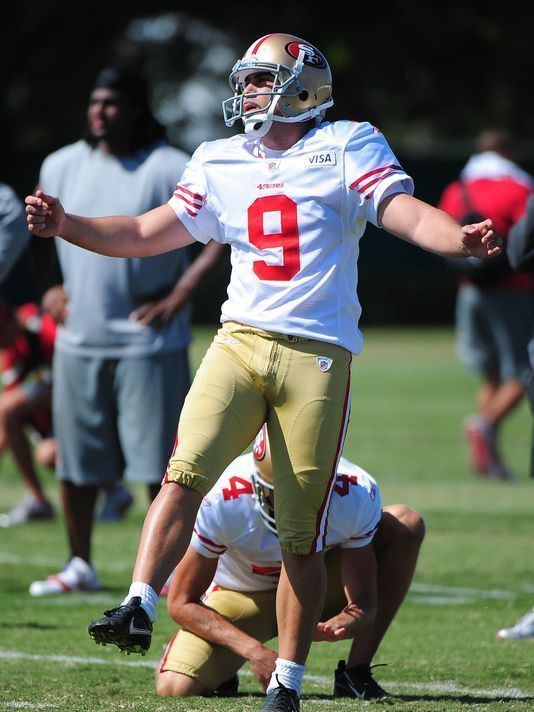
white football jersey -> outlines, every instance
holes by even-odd
[[[231,245],[232,272],[227,301],[223,304],[221,322],[231,320],[275,332],[302,336],[340,345],[356,354],[362,350],[362,336],[358,326],[361,309],[357,295],[357,263],[360,239],[368,221],[377,226],[377,212],[381,200],[392,193],[413,193],[413,182],[400,166],[383,135],[369,123],[341,121],[321,123],[286,151],[273,151],[241,134],[230,138],[201,144],[192,157],[169,203],[192,237],[204,243],[211,239]]]
[[[255,470],[254,458],[251,453],[240,456],[225,470],[209,494],[204,498],[197,517],[191,544],[203,556],[219,559],[213,584],[238,591],[251,591],[276,589],[281,568],[281,552],[277,537],[266,527],[253,493],[252,475]],[[371,542],[381,517],[381,500],[377,484],[373,478],[361,468],[342,457],[339,463],[336,481],[330,504],[326,542],[326,549],[336,546],[343,548],[363,547]]]

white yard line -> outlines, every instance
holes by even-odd
[[[10,709],[56,709],[60,706],[58,705],[47,703],[38,703],[25,701],[13,700],[11,701],[7,701],[2,703],[3,706]]]
[[[423,683],[389,680],[380,680],[387,689],[409,692],[421,692],[433,694],[459,694],[493,698],[498,699],[531,699],[534,695],[516,688],[473,688],[467,687],[455,681],[448,681]],[[42,661],[60,663],[67,665],[114,665],[131,667],[155,669],[158,663],[154,661],[134,660],[124,660],[117,656],[106,658],[93,656],[87,657],[60,655],[50,655],[32,654],[9,650],[0,649],[0,659],[11,660],[19,660]],[[310,675],[306,675],[306,679],[312,682],[320,684],[330,684],[332,680],[331,676]],[[5,706],[26,708],[30,703],[13,701],[4,703]],[[239,674],[247,677],[253,674],[248,670],[242,670]],[[53,707],[43,703],[41,707]],[[308,702],[325,702],[321,701],[308,700]]]
[[[514,598],[516,594],[511,592],[497,589],[481,589],[462,587],[452,587],[413,582],[410,588],[410,592],[415,593],[433,594],[451,596],[457,596],[461,598],[468,596],[469,597],[485,598],[505,600]]]
[[[157,667],[157,662],[153,661],[137,660],[125,660],[120,657],[113,656],[108,659],[94,656],[83,657],[77,656],[57,655],[32,654],[15,651],[0,649],[0,659],[15,660],[24,660],[47,661],[63,663],[67,665],[107,665],[111,664],[115,665],[133,667],[144,667],[154,669]],[[112,652],[117,653],[116,648]]]
[[[6,552],[0,551],[0,563],[5,564],[34,566],[51,568],[51,572],[57,572],[63,569],[66,563],[65,559],[35,556],[23,556]],[[133,564],[133,558],[131,563],[117,562],[110,565],[108,561],[104,566],[97,566],[98,571],[122,572],[131,571]]]

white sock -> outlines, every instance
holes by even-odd
[[[304,672],[306,666],[288,660],[277,658],[274,672],[272,674],[271,679],[266,691],[268,693],[274,689],[279,687],[280,683],[286,687],[295,691],[300,697]]]
[[[158,600],[158,595],[151,586],[142,582],[132,582],[127,595],[121,605],[127,604],[130,599],[135,596],[139,596],[141,599],[141,606],[145,611],[149,617],[150,621],[154,622],[156,618],[156,608]]]

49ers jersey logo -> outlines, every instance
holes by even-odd
[[[266,452],[266,441],[264,428],[262,428],[255,439],[253,445],[253,454],[255,460],[261,462],[265,458]]]
[[[300,42],[296,42],[294,41],[286,45],[285,49],[288,54],[297,60],[301,51],[304,51],[304,56],[303,61],[305,65],[317,68],[322,68],[326,67],[326,61],[322,54],[317,49],[310,45]]]

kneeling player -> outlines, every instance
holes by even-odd
[[[157,694],[168,696],[221,695],[235,694],[238,685],[237,672],[247,660],[264,691],[275,666],[276,652],[263,644],[276,636],[276,589],[281,567],[281,554],[274,523],[272,476],[265,427],[255,440],[253,453],[240,456],[228,467],[201,506],[190,547],[175,571],[168,599],[168,609],[171,616],[182,628],[169,643],[156,674]],[[340,661],[334,676],[334,696],[373,699],[387,695],[371,674],[371,661],[411,583],[424,533],[423,520],[417,512],[404,505],[395,505],[382,509],[377,483],[363,470],[341,457],[329,514],[329,524],[326,536],[328,588],[323,615],[315,636],[316,641],[352,640],[347,661]]]

